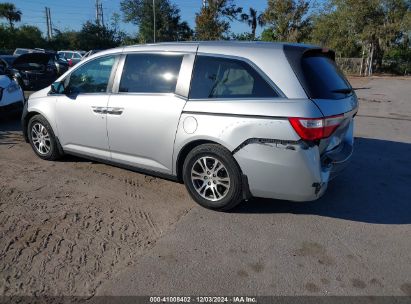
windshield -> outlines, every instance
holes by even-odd
[[[16,49],[14,53],[14,55],[20,55],[24,54],[29,53],[29,51],[24,49]]]

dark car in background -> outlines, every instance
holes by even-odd
[[[16,57],[24,54],[36,52],[34,49],[22,48],[16,48],[13,54],[15,57],[16,55]]]
[[[55,53],[42,53],[27,53],[17,57],[8,69],[7,73],[13,78],[17,80],[21,87],[25,90],[38,90],[48,86],[61,74],[65,72],[68,68],[68,64],[61,60],[60,61]]]
[[[5,70],[10,67],[13,63],[14,61],[18,56],[12,55],[0,55],[0,66]]]

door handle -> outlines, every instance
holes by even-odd
[[[108,108],[107,109],[107,114],[116,115],[121,115],[123,113],[124,109],[125,108],[114,107],[110,107]]]
[[[113,107],[104,107],[92,106],[93,112],[100,114],[107,114],[116,115],[120,115],[123,113],[124,109],[125,108]]]
[[[107,108],[105,107],[92,106],[93,112],[100,114],[106,114],[107,112]]]

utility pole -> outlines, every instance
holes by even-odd
[[[153,40],[155,44],[156,42],[156,19],[155,4],[155,0],[153,0],[153,21],[154,19],[153,24]]]
[[[96,19],[95,17],[96,21],[96,23],[98,26],[100,22],[99,21],[99,0],[97,0],[95,1],[96,15]]]
[[[103,9],[103,5],[101,2],[100,7],[100,12],[101,24],[104,28],[104,20]]]
[[[207,4],[207,0],[202,0],[202,7],[205,8],[206,8]]]
[[[46,20],[47,28],[47,32],[48,40],[51,40],[52,38],[52,27],[51,16],[50,9],[49,7],[45,7]]]
[[[102,3],[98,0],[96,0],[95,4],[96,12],[96,24],[104,26],[103,6]]]

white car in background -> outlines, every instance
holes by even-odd
[[[23,108],[24,102],[24,95],[22,90],[18,83],[14,80],[10,79],[9,76],[2,74],[2,69],[0,69],[0,116],[4,113],[8,115],[11,114],[17,114],[21,113]]]
[[[58,53],[59,55],[64,57],[69,63],[69,67],[71,67],[75,65],[82,60],[83,56],[87,53],[84,51],[76,51],[64,50],[60,50],[62,51],[58,51]]]

